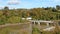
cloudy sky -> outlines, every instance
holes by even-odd
[[[49,6],[54,7],[57,5],[60,5],[60,0],[0,0],[0,8],[2,8],[6,6],[8,6],[10,8],[29,8],[42,7],[51,7]]]

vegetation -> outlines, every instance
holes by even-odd
[[[39,28],[35,27],[33,27],[32,34],[60,34],[60,26],[59,28],[58,23],[56,23],[55,26],[55,28],[49,31],[46,30],[46,31],[41,30],[43,29],[39,30]]]
[[[32,17],[32,19],[39,20],[59,20],[60,18],[60,6],[58,5],[56,5],[56,8],[52,7],[42,8],[38,8],[26,9],[9,9],[9,7],[4,7],[4,9],[1,9],[0,12],[0,24],[11,23],[20,23],[26,21],[21,19],[22,18]]]
[[[18,24],[20,25],[15,25],[3,27],[0,27],[0,34],[28,34],[29,32],[28,27],[29,29],[29,24],[20,24],[22,25]],[[25,28],[26,30],[24,30]],[[27,28],[28,29],[26,29],[26,28]]]

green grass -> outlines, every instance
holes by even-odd
[[[9,26],[1,28],[0,29],[0,34],[28,34],[28,30],[24,30],[24,28],[28,28],[29,26],[30,25],[24,26],[24,24],[20,25],[12,26]]]

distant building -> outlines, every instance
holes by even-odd
[[[25,20],[31,20],[33,18],[30,17],[26,17],[28,18],[22,18],[23,20],[27,19]]]

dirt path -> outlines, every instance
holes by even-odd
[[[13,24],[8,24],[0,25],[0,29],[1,28],[9,26],[13,26],[23,24],[29,24],[27,23],[17,23]]]

